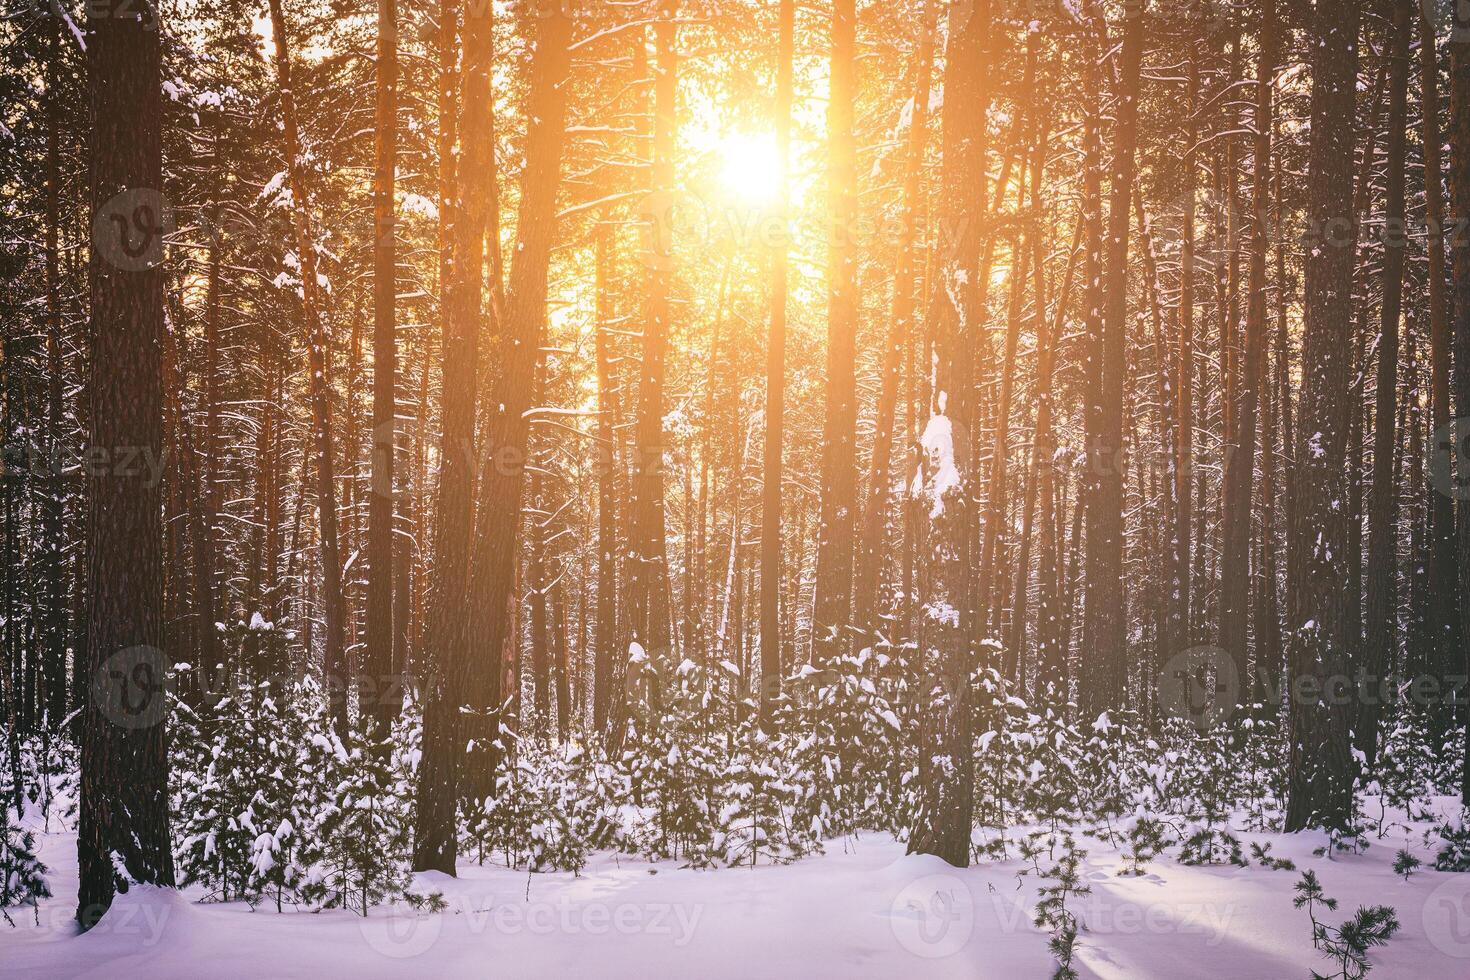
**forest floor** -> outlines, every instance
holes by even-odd
[[[54,897],[32,909],[10,909],[15,928],[0,923],[0,978],[195,978],[558,977],[754,977],[1047,978],[1054,970],[1046,932],[1031,922],[1041,882],[1031,863],[1015,856],[958,871],[926,856],[905,856],[902,844],[883,834],[829,840],[825,853],[788,866],[697,871],[610,853],[597,853],[581,873],[534,874],[468,861],[457,878],[420,874],[415,891],[441,891],[449,908],[433,915],[380,906],[367,919],[342,910],[276,912],[274,905],[201,904],[196,893],[134,887],[92,932],[79,937],[72,922],[77,882],[74,833],[53,829],[38,838]],[[1470,978],[1470,876],[1429,870],[1438,841],[1431,821],[1389,821],[1386,833],[1362,853],[1315,857],[1321,835],[1238,834],[1244,844],[1271,843],[1271,857],[1292,859],[1298,870],[1180,865],[1172,852],[1151,860],[1140,877],[1121,876],[1125,857],[1103,840],[1083,834],[1081,876],[1092,891],[1067,903],[1083,923],[1073,964],[1083,978],[1282,980],[1338,973],[1312,945],[1308,914],[1293,907],[1293,887],[1303,869],[1313,869],[1339,908],[1318,916],[1334,927],[1361,905],[1386,904],[1395,907],[1402,928],[1386,946],[1369,953],[1374,978]],[[1426,865],[1405,881],[1391,867],[1401,847]],[[1432,805],[1443,816],[1458,812],[1457,800],[1439,797]]]

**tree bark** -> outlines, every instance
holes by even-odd
[[[1394,0],[1391,25],[1386,197],[1384,227],[1383,289],[1378,354],[1368,558],[1364,676],[1368,686],[1359,706],[1362,712],[1357,728],[1358,744],[1370,764],[1376,760],[1381,707],[1377,696],[1390,665],[1396,634],[1399,487],[1395,475],[1397,443],[1398,369],[1406,239],[1405,188],[1407,108],[1412,0]]]
[[[936,372],[924,445],[938,469],[928,474],[934,586],[927,597],[931,620],[920,627],[921,651],[932,642],[939,674],[927,695],[930,708],[921,715],[918,813],[908,852],[934,854],[957,868],[968,866],[973,815],[973,769],[971,676],[975,663],[975,577],[971,555],[976,537],[976,512],[972,500],[975,478],[969,434],[974,423],[973,348],[979,330],[979,279],[981,233],[987,200],[985,165],[991,92],[985,68],[991,30],[989,2],[950,6],[945,78],[946,101],[943,113],[942,212],[939,251],[943,265],[932,284],[931,312]]]
[[[1458,417],[1462,420],[1470,418],[1470,26],[1461,15],[1456,23],[1451,46],[1451,81],[1450,138],[1455,165],[1451,172],[1451,211],[1455,221],[1455,233],[1452,239],[1454,334],[1454,397]],[[1462,630],[1470,623],[1470,501],[1463,492],[1467,484],[1466,434],[1461,430],[1459,446],[1454,447],[1457,485],[1460,491],[1457,515],[1458,612]],[[1462,786],[1462,800],[1470,806],[1470,727],[1467,727]],[[1462,647],[1458,661],[1449,664],[1450,672],[1462,675],[1470,672],[1470,651]],[[1459,707],[1464,716],[1463,686]]]
[[[1342,583],[1347,582],[1345,517],[1347,448],[1351,410],[1350,367],[1352,344],[1354,119],[1360,9],[1358,0],[1318,7],[1310,32],[1313,80],[1308,183],[1310,189],[1304,306],[1303,376],[1288,571],[1289,678],[1294,692],[1303,685],[1344,684],[1352,666],[1347,603],[1357,599],[1343,595]],[[1294,696],[1291,702],[1286,830],[1295,831],[1310,827],[1342,828],[1350,818],[1353,766],[1350,758],[1352,703],[1329,705],[1322,697]]]
[[[877,404],[874,440],[870,463],[854,591],[854,623],[864,636],[874,636],[882,616],[880,583],[888,524],[888,504],[891,493],[894,432],[903,354],[913,343],[919,258],[916,245],[919,229],[924,160],[927,142],[935,31],[940,4],[931,0],[924,4],[919,46],[914,68],[914,91],[904,165],[901,227],[888,332],[880,368],[881,386]]]
[[[612,227],[604,221],[597,229],[595,262],[597,317],[595,341],[598,407],[598,493],[596,634],[593,671],[593,725],[595,731],[605,732],[611,693],[609,689],[617,650],[617,491],[618,459],[615,430],[619,413],[617,391],[613,377],[609,332],[613,311],[610,291]]]
[[[777,146],[781,170],[777,206],[784,225],[772,251],[770,318],[767,336],[765,430],[762,497],[760,587],[760,656],[762,679],[759,710],[761,726],[768,733],[772,730],[774,711],[783,672],[779,615],[782,559],[782,451],[784,435],[785,362],[788,249],[789,166],[794,85],[794,38],[795,0],[782,0],[779,10],[776,107]]]
[[[500,352],[502,368],[481,453],[479,510],[470,585],[470,651],[485,660],[475,670],[474,705],[484,714],[477,718],[476,746],[492,751],[488,763],[477,770],[477,789],[487,790],[493,785],[494,745],[504,702],[517,693],[517,658],[504,656],[507,645],[514,642],[515,572],[527,443],[528,420],[537,356],[544,325],[548,267],[556,230],[556,204],[561,182],[561,163],[565,136],[566,88],[571,20],[553,0],[538,0],[537,32],[527,104],[528,126],[515,254],[512,261]]]
[[[857,514],[856,427],[857,420],[856,339],[858,325],[857,148],[853,130],[857,89],[857,25],[856,0],[834,0],[831,27],[831,77],[828,110],[828,321],[820,505],[814,620],[814,655],[819,664],[839,656],[844,648],[844,631],[851,629],[855,519]]]
[[[1422,7],[1419,18],[1421,104],[1428,263],[1427,287],[1430,325],[1430,430],[1438,434],[1451,422],[1451,331],[1446,282],[1444,183],[1442,173],[1443,142],[1435,25]],[[1455,500],[1428,484],[1428,594],[1433,597],[1427,605],[1428,627],[1434,637],[1433,648],[1425,660],[1435,677],[1457,672],[1459,641],[1463,627],[1455,600],[1459,585],[1456,561]]]
[[[302,307],[308,343],[308,364],[313,440],[317,472],[317,502],[320,526],[324,613],[323,672],[334,724],[341,734],[347,730],[345,621],[339,541],[331,403],[327,370],[329,332],[320,295],[315,234],[301,149],[283,0],[269,0],[289,186],[292,193],[292,220],[302,285]]]
[[[393,680],[394,524],[397,348],[396,327],[396,280],[395,177],[397,150],[397,0],[378,0],[376,80],[376,153],[373,192],[374,223],[373,282],[374,323],[373,344],[374,359],[371,492],[369,502],[367,541],[368,572],[364,669],[369,684],[358,691],[381,736],[385,736],[401,709],[401,684]]]
[[[1056,439],[1054,429],[1057,401],[1053,386],[1057,357],[1071,297],[1072,285],[1083,227],[1079,220],[1072,239],[1057,306],[1038,352],[1036,426],[1028,484],[1027,514],[1031,512],[1032,498],[1039,497],[1038,609],[1035,690],[1044,696],[1050,686],[1056,693],[1046,700],[1065,701],[1066,654],[1060,629],[1063,620],[1061,571],[1058,540]],[[1022,550],[1017,569],[1017,607],[1008,644],[1020,658],[1025,637],[1026,603],[1025,579],[1030,561],[1026,549],[1030,536],[1023,529]],[[1040,241],[1036,242],[1038,284],[1044,280]],[[1038,310],[1045,316],[1044,292],[1038,287]]]
[[[117,884],[116,857],[136,881],[173,887],[174,871],[169,834],[163,660],[162,492],[145,467],[97,466],[88,474],[89,512],[87,612],[87,672],[92,684],[83,720],[78,848],[78,920],[84,929],[92,928],[111,906]],[[90,258],[90,450],[113,462],[134,451],[159,460],[163,449],[163,235],[161,149],[160,26],[93,8],[86,23],[91,110],[91,226],[98,230]]]
[[[69,625],[69,598],[66,585],[66,534],[64,524],[64,501],[70,481],[59,463],[66,428],[62,347],[62,305],[60,281],[60,204],[59,143],[62,108],[59,90],[60,18],[50,20],[50,47],[53,60],[46,75],[46,180],[45,197],[46,257],[45,261],[47,388],[47,414],[41,525],[46,550],[44,592],[47,618],[43,621],[45,709],[49,728],[64,719],[69,699],[66,672],[66,654]]]
[[[1083,718],[1089,721],[1109,709],[1123,706],[1128,673],[1126,593],[1122,586],[1124,503],[1123,431],[1125,410],[1128,255],[1137,136],[1138,100],[1146,0],[1131,0],[1126,8],[1113,156],[1110,171],[1111,194],[1101,329],[1094,350],[1100,361],[1095,377],[1097,386],[1088,451],[1090,473],[1087,502],[1087,580],[1083,628],[1084,678],[1079,693]],[[1100,37],[1104,31],[1101,9],[1094,5],[1095,29]]]
[[[469,587],[474,522],[475,430],[480,333],[483,328],[482,267],[486,202],[494,190],[489,168],[493,147],[489,140],[490,76],[493,36],[493,6],[487,3],[466,7],[461,77],[460,132],[465,134],[463,169],[456,167],[452,146],[441,145],[441,220],[441,254],[449,257],[441,262],[442,404],[438,483],[432,571],[428,586],[425,660],[433,674],[424,683],[423,753],[418,775],[414,868],[454,875],[458,832],[456,817],[465,739],[464,707],[472,704]],[[441,127],[454,121],[451,74],[455,60],[456,3],[448,0],[441,5],[440,43]]]
[[[644,327],[633,467],[631,511],[632,525],[628,587],[630,637],[656,657],[669,649],[672,639],[667,587],[667,562],[665,532],[663,398],[666,359],[671,322],[670,292],[674,259],[672,209],[676,208],[674,159],[677,119],[677,0],[660,0],[658,21],[655,26],[654,127],[651,201],[655,204],[652,250],[648,255],[648,317]]]
[[[1195,375],[1194,334],[1196,258],[1195,228],[1196,218],[1198,120],[1200,95],[1199,43],[1191,20],[1187,69],[1188,108],[1184,152],[1181,166],[1183,207],[1181,221],[1180,287],[1176,310],[1178,343],[1177,375],[1178,443],[1174,475],[1177,507],[1174,539],[1181,582],[1176,615],[1182,620],[1182,632],[1187,644],[1193,642],[1195,580],[1193,575],[1194,481]]]
[[[1253,191],[1249,226],[1249,262],[1244,352],[1239,366],[1232,429],[1226,444],[1223,487],[1224,513],[1222,569],[1217,642],[1233,661],[1237,682],[1248,678],[1247,640],[1250,588],[1250,546],[1256,460],[1258,406],[1267,329],[1266,270],[1269,219],[1273,86],[1276,67],[1276,0],[1262,0],[1258,67],[1253,125]]]

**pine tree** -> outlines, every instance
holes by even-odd
[[[36,843],[34,831],[21,827],[13,818],[13,811],[7,805],[0,805],[0,912],[11,926],[15,924],[6,909],[28,903],[32,905],[39,924],[38,900],[52,896],[46,880],[47,868],[36,855]]]
[[[233,690],[224,691],[214,705],[201,706],[198,713],[182,706],[175,710],[175,725],[184,748],[176,770],[172,801],[178,828],[177,860],[183,884],[204,884],[207,898],[218,901],[253,900],[271,888],[278,907],[298,876],[293,828],[302,821],[297,801],[312,790],[303,780],[297,763],[302,729],[290,691],[276,691],[271,681],[254,682],[242,679]]]
[[[408,885],[407,861],[408,835],[402,810],[394,804],[395,775],[369,722],[364,731],[351,733],[351,748],[344,744],[319,710],[307,717],[302,775],[320,788],[303,815],[299,829],[304,838],[299,854],[304,871],[299,890],[303,902],[319,908],[343,908],[365,917],[373,906],[401,897]]]

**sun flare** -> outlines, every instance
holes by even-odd
[[[767,135],[734,134],[723,139],[715,149],[721,158],[719,183],[728,196],[743,203],[760,204],[775,200],[779,192],[782,169],[782,161],[774,137]]]

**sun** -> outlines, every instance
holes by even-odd
[[[724,193],[734,200],[749,204],[763,204],[775,201],[779,194],[782,169],[781,157],[774,137],[769,135],[734,134],[723,138],[717,145],[715,150],[720,159],[719,181]]]

